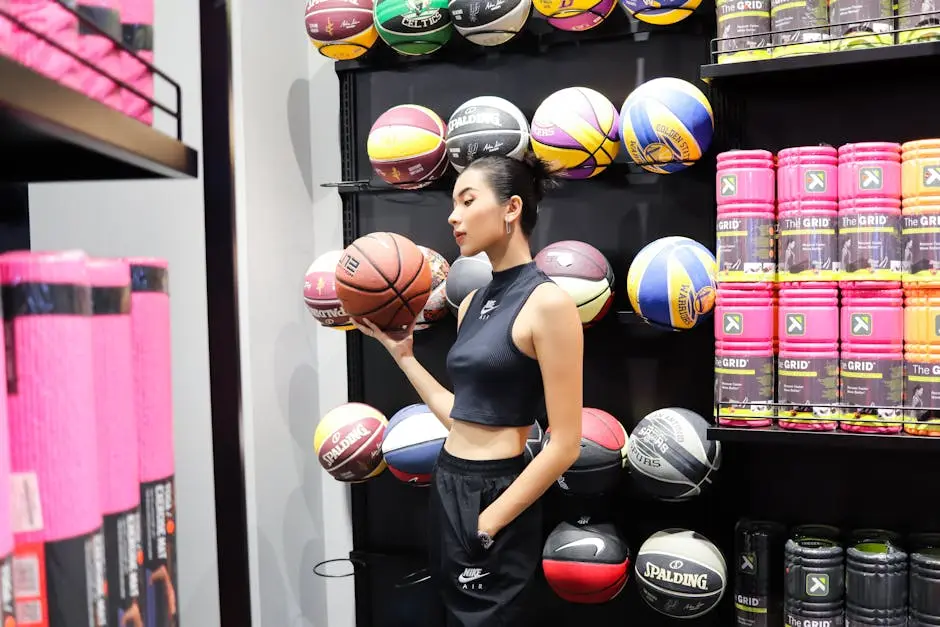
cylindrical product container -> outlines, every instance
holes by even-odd
[[[145,97],[153,99],[154,93],[154,81],[153,72],[139,60],[152,64],[154,52],[154,0],[120,0],[123,43],[133,54],[123,53],[121,61],[121,78]],[[153,105],[132,92],[123,90],[123,109],[126,114],[148,125],[153,123]]]
[[[771,59],[771,49],[770,0],[755,0],[746,4],[730,0],[716,0],[716,13],[719,37],[717,44],[718,48],[718,63]]]
[[[901,199],[901,165],[900,144],[888,142],[862,142],[842,145],[838,150],[839,160],[839,201],[861,198],[876,198]]]
[[[932,627],[940,625],[940,548],[931,547],[916,550],[911,553],[909,564],[910,571],[909,588],[909,613],[910,625],[916,627]]]
[[[775,281],[777,268],[774,232],[776,220],[773,204],[742,203],[731,205],[719,205],[716,227],[716,243],[717,279],[719,283],[759,283]]]
[[[106,624],[107,588],[104,578],[105,558],[100,499],[96,429],[91,302],[85,255],[79,251],[45,252],[16,251],[0,255],[0,279],[6,336],[8,405],[10,424],[11,469],[13,474],[12,518],[15,535],[16,613],[19,624],[39,624],[51,627]],[[29,622],[21,617],[37,618]]]
[[[80,62],[67,52],[36,36],[34,32],[43,34],[80,58],[78,18],[65,7],[75,8],[76,0],[68,0],[64,2],[27,0],[7,0],[4,5],[10,16],[30,28],[24,28],[13,22],[11,26],[8,54],[19,63],[72,89],[80,90],[82,77]]]
[[[846,431],[872,433],[896,433],[900,431],[902,417],[904,357],[903,348],[903,293],[899,283],[856,283],[851,287],[842,287],[841,316],[840,396],[842,405],[842,429]],[[883,417],[887,422],[876,420]]]
[[[89,259],[86,265],[91,285],[93,338],[94,348],[93,358],[95,379],[100,495],[104,532],[108,597],[108,625],[118,625],[140,615],[141,568],[137,558],[140,548],[140,491],[137,428],[134,399],[134,382],[129,265],[123,259]]]
[[[906,627],[908,611],[908,554],[898,546],[889,542],[869,541],[850,546],[846,552],[845,588],[845,616],[847,625],[871,625],[895,627]]]
[[[777,413],[779,426],[788,429],[811,430],[834,430],[838,425],[839,381],[839,324],[838,291],[835,283],[823,283],[806,285],[789,283],[780,285],[778,311],[779,344],[777,366]]]
[[[5,625],[16,625],[13,577],[14,541],[13,516],[9,514],[11,510],[11,480],[10,440],[7,397],[7,389],[5,385],[0,385],[0,511],[8,512],[7,516],[0,516],[0,621]],[[0,381],[7,381],[7,360],[0,360]],[[0,337],[0,347],[6,355],[4,338]]]
[[[824,0],[771,0],[771,26],[773,33],[773,57],[781,57],[830,52],[828,18],[828,2]]]
[[[717,156],[716,187],[716,200],[720,213],[723,205],[756,203],[772,205],[776,201],[774,159],[772,152],[764,150],[734,150],[721,153]]]
[[[839,201],[839,224],[838,228],[839,258],[838,266],[840,281],[900,281],[902,277],[901,210],[900,200],[893,198],[857,198]]]
[[[940,139],[925,139],[905,143],[901,145],[902,167],[902,195],[904,199],[929,196],[940,197]]]
[[[780,523],[768,521],[757,521],[742,519],[735,526],[735,561],[738,565],[734,579],[735,627],[748,627],[780,625],[783,619],[783,590],[785,527]]]
[[[901,238],[902,244],[902,279],[906,287],[930,286],[940,284],[940,197],[932,196],[919,196],[904,199],[902,206]]]
[[[777,203],[785,203],[797,201],[827,201],[834,202],[838,200],[838,162],[837,149],[831,146],[819,146],[791,147],[780,151],[777,156]]]
[[[857,48],[868,48],[895,44],[894,31],[894,13],[892,0],[830,0],[829,11],[830,33],[833,51]]]
[[[806,625],[839,627],[843,625],[843,610],[845,586],[844,551],[838,541],[822,537],[794,537],[786,542],[784,551],[785,593],[785,626]]]
[[[905,416],[904,430],[909,434],[940,436],[940,290],[905,288],[904,324],[905,344],[904,398]]]
[[[82,58],[90,62],[93,68],[79,63],[79,71],[81,75],[81,91],[91,98],[119,110],[122,106],[122,91],[111,77],[119,78],[121,67],[121,52],[116,43],[122,39],[118,0],[78,0],[77,11],[84,21],[78,23],[79,43]]]
[[[838,243],[838,204],[833,201],[799,201],[778,204],[778,228],[779,232],[777,277],[779,282],[829,282],[838,280],[838,259],[836,255]]]
[[[933,0],[898,0],[897,4],[898,26],[898,44],[915,43],[940,40],[940,11]]]
[[[774,393],[774,346],[776,321],[775,316],[776,298],[772,283],[758,284],[719,284],[714,314],[716,343],[715,358],[715,388],[716,414],[719,424],[726,426],[763,427],[772,425]]]

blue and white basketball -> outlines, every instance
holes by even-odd
[[[644,247],[634,259],[628,271],[627,284],[628,297],[635,312],[650,324],[674,330],[688,330],[709,319],[715,303],[717,263],[715,257],[705,246],[689,238],[678,236],[669,236],[657,240]]]
[[[643,22],[656,25],[669,25],[677,23],[689,16],[701,5],[701,0],[619,0],[620,6],[630,15]]]
[[[620,121],[620,133],[625,147],[631,159],[647,171],[660,174],[669,174],[683,170],[698,161],[711,145],[714,129],[714,118],[711,105],[701,90],[686,81],[670,77],[662,77],[645,82],[634,90],[626,99],[621,110]]]
[[[385,432],[382,444],[382,451],[385,461],[393,475],[400,480],[413,485],[424,486],[429,485],[433,468],[449,432],[425,404],[413,404],[400,409],[390,420]]]

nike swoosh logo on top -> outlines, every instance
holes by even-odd
[[[555,549],[555,553],[568,548],[572,548],[582,546],[593,546],[595,549],[594,555],[596,556],[605,549],[606,545],[605,541],[603,539],[595,537],[590,537],[586,538],[583,538],[570,542]]]

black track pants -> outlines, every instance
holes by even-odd
[[[519,475],[526,463],[523,456],[508,459],[476,461],[457,458],[442,450],[434,472],[429,507],[429,529],[430,571],[442,595],[448,618],[447,627],[525,627],[530,613],[527,607],[541,557],[542,543],[541,510],[537,501],[494,537],[494,544],[487,550],[483,550],[477,537],[479,514],[497,498]]]

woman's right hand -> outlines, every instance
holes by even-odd
[[[403,358],[413,355],[413,335],[416,319],[404,330],[396,332],[386,332],[379,329],[376,325],[366,318],[351,318],[352,324],[363,334],[376,339],[381,343],[395,360],[399,361]]]

